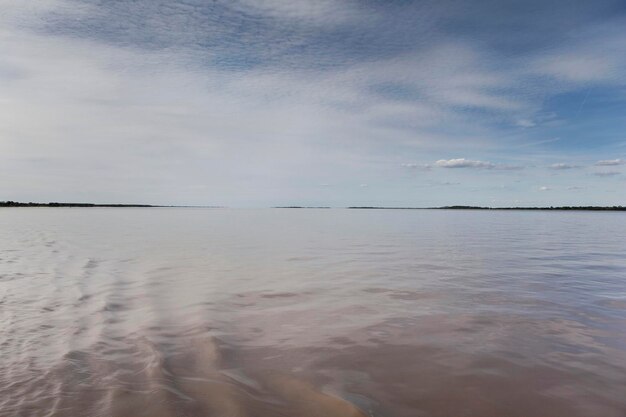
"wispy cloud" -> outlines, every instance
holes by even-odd
[[[626,161],[621,159],[614,159],[612,160],[601,160],[595,163],[596,166],[615,166],[622,165],[626,164]]]
[[[477,160],[471,160],[463,158],[457,158],[446,160],[442,159],[435,162],[435,166],[445,168],[472,168],[487,169],[491,169],[496,167],[496,165],[490,162],[481,161]]]
[[[617,171],[605,171],[603,172],[596,172],[592,174],[599,177],[609,177],[621,175],[621,173]]]
[[[430,170],[432,167],[432,165],[430,164],[407,163],[402,163],[401,166],[405,168],[411,169],[426,170]]]
[[[463,158],[456,158],[447,160],[443,159],[441,160],[437,160],[434,164],[435,166],[443,168],[464,168],[485,169],[508,170],[519,170],[525,168],[520,165],[502,164],[498,164],[486,161],[474,160],[467,159]]]
[[[551,165],[550,164],[549,168],[555,170],[564,170],[577,169],[582,167],[579,165],[564,163],[555,163]]]
[[[534,127],[538,124],[532,120],[528,119],[520,119],[515,122],[516,125],[520,127],[527,128]]]

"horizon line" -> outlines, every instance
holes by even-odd
[[[432,206],[428,207],[394,206],[310,206],[288,205],[283,206],[257,207],[259,208],[282,209],[340,209],[363,210],[479,210],[549,210],[566,211],[570,210],[587,211],[626,211],[626,206],[619,205],[605,206],[586,205],[574,206],[503,206],[497,207],[483,206],[461,205]],[[113,203],[57,202],[49,202],[45,203],[33,202],[20,202],[9,200],[4,201],[0,201],[0,207],[40,207],[99,208],[206,208],[220,208],[224,209],[232,207],[217,205],[168,205]]]

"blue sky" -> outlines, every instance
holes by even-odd
[[[280,205],[332,205],[438,206],[452,204],[509,205],[626,205],[626,4],[622,1],[506,1],[195,0],[0,0],[0,179],[0,200],[126,202],[257,207]]]

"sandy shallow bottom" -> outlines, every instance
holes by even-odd
[[[622,213],[502,213],[418,211],[119,209],[2,209],[0,216],[0,416],[224,417],[317,416],[623,417],[626,413],[626,218]]]

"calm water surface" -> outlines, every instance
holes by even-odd
[[[343,417],[352,416],[413,417],[622,417],[626,415],[626,213],[544,212],[296,210],[0,208],[0,416],[225,417]]]

